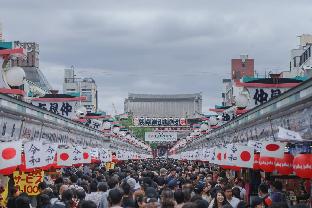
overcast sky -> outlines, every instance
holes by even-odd
[[[263,0],[259,1],[225,0],[140,0],[84,1],[86,0],[48,1],[29,0],[25,1],[10,0],[1,2],[0,9],[0,20],[2,24],[5,40],[33,41],[40,43],[40,68],[55,89],[62,90],[63,69],[74,65],[78,76],[85,77],[93,77],[96,81],[99,92],[99,105],[102,110],[112,113],[112,102],[116,105],[118,113],[123,113],[123,102],[129,92],[138,93],[203,93],[203,111],[207,112],[209,107],[221,103],[222,79],[230,77],[230,58],[238,58],[240,54],[246,54],[255,59],[255,68],[257,72],[288,70],[290,49],[297,47],[299,41],[297,36],[304,33],[312,33],[312,0]]]

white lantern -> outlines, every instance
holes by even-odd
[[[127,136],[126,135],[126,132],[124,131],[119,131],[118,134],[119,135],[123,137]]]
[[[117,133],[121,130],[120,129],[119,127],[114,127],[112,131],[114,134],[119,134]]]
[[[23,85],[23,82],[26,76],[25,71],[20,67],[13,67],[11,68],[5,72],[5,78],[7,82],[8,85],[16,87],[19,86]]]
[[[235,105],[240,108],[242,108],[247,107],[249,103],[249,99],[248,96],[241,94],[239,94],[239,95],[235,97]]]
[[[206,124],[205,123],[201,124],[200,130],[203,131],[207,131],[209,128],[210,127]]]
[[[218,124],[218,120],[217,119],[215,116],[211,116],[209,119],[209,124],[212,126],[214,126]]]
[[[75,113],[78,118],[84,118],[85,117],[87,113],[87,109],[83,106],[79,106],[76,110]]]
[[[111,123],[107,121],[103,123],[103,129],[105,130],[109,130],[111,127]]]

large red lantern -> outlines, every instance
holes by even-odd
[[[255,170],[259,170],[260,168],[259,162],[260,154],[261,153],[255,153],[254,156],[254,160],[253,169]]]
[[[275,158],[275,167],[278,173],[282,175],[290,175],[293,171],[293,159],[294,159],[293,155],[289,154],[290,153],[285,153],[283,158]]]
[[[294,158],[293,163],[293,169],[297,176],[302,178],[306,178],[308,179],[312,178],[312,154],[300,154]]]
[[[274,164],[275,160],[276,159],[272,157],[268,157],[264,156],[265,157],[260,157],[259,159],[259,163],[260,169],[264,171],[265,172],[273,172],[275,168]]]

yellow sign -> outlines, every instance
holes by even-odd
[[[114,169],[115,165],[115,163],[113,162],[107,162],[106,165],[106,170],[109,170]]]
[[[35,170],[35,171],[27,173],[18,171],[13,172],[13,177],[15,185],[19,187],[19,191],[24,192],[31,196],[34,196],[39,194],[38,184],[41,182],[43,182],[44,175],[44,171],[42,170]]]

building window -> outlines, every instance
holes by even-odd
[[[293,64],[295,68],[297,66],[296,61],[296,57],[293,58]]]
[[[242,62],[242,66],[244,69],[246,65],[245,62]]]

